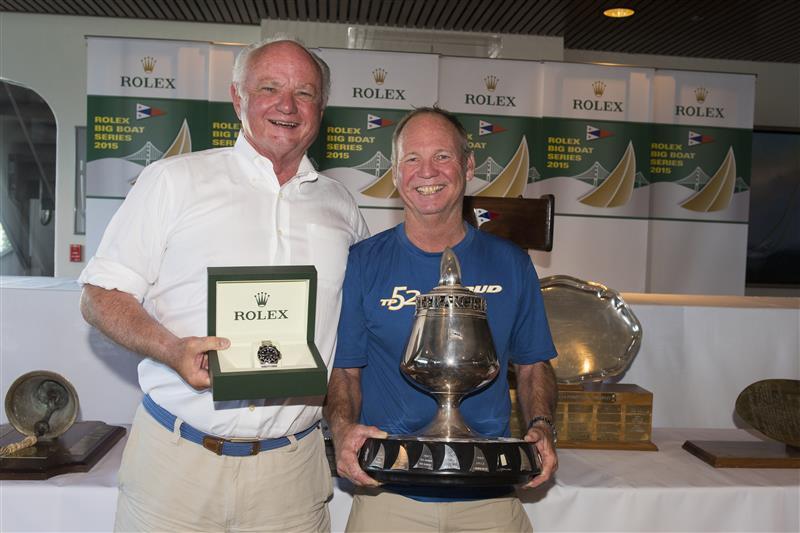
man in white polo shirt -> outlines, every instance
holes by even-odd
[[[170,158],[147,167],[112,220],[96,253],[79,279],[85,285],[80,307],[87,321],[120,344],[144,357],[139,365],[139,383],[146,396],[136,415],[122,460],[116,530],[328,530],[330,526],[326,502],[331,493],[331,482],[320,429],[321,406],[301,397],[270,401],[213,403],[210,393],[206,351],[227,349],[230,340],[206,336],[207,266],[315,264],[318,274],[315,340],[323,359],[330,367],[341,301],[341,288],[349,246],[367,236],[367,228],[351,196],[341,184],[315,172],[304,153],[317,135],[331,80],[326,63],[295,41],[259,42],[243,50],[235,62],[230,94],[243,127],[235,146]]]

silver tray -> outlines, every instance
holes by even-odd
[[[554,275],[540,280],[544,302],[552,335],[558,354],[553,363],[557,381],[564,384],[577,384],[589,382],[598,382],[623,373],[637,354],[641,344],[642,332],[641,324],[618,292],[601,284],[582,280],[564,275]]]

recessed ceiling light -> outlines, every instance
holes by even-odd
[[[612,18],[623,18],[631,16],[634,14],[634,10],[629,8],[610,8],[612,9],[607,9],[602,13],[606,16]]]

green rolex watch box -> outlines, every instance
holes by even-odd
[[[231,345],[228,349],[208,352],[208,358],[213,401],[249,400],[326,395],[327,387],[327,370],[314,341],[317,279],[315,266],[296,266],[222,267],[208,267],[208,335],[230,338]],[[275,348],[280,355],[276,363]]]

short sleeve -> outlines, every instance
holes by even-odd
[[[556,356],[556,352],[549,328],[538,278],[532,262],[528,259],[522,267],[522,275],[519,305],[510,345],[511,361],[516,364],[530,364],[551,359]]]
[[[164,165],[157,164],[146,168],[142,173],[124,201],[113,217],[105,231],[97,251],[82,272],[78,280],[82,284],[91,284],[110,290],[115,289],[131,294],[141,302],[144,298],[149,287],[155,282],[166,245],[167,235],[177,208],[174,204],[171,210],[166,208],[170,203],[169,185],[163,171]]]
[[[361,255],[351,247],[347,263],[342,293],[342,306],[337,333],[337,341],[334,362],[334,368],[353,368],[367,366],[367,341],[368,335],[365,320],[361,277],[360,259]]]

